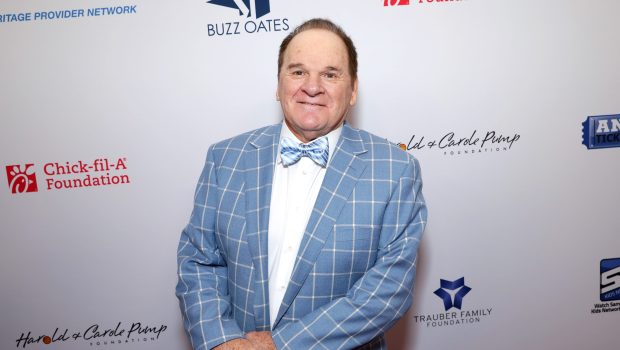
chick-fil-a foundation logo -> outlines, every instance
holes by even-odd
[[[92,160],[84,160],[57,162],[47,162],[39,167],[34,163],[6,165],[7,180],[10,191],[14,194],[33,192],[87,188],[106,186],[130,184],[131,180],[127,172],[128,162],[126,157],[111,158],[100,157]],[[37,172],[40,177],[37,182]]]
[[[8,185],[10,189],[13,194],[19,193],[34,192],[38,192],[38,187],[35,173],[34,172],[34,164],[26,164],[24,165],[12,165],[6,166],[6,171],[7,175]]]

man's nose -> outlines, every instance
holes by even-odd
[[[309,75],[305,80],[303,85],[302,88],[304,92],[310,96],[315,96],[320,94],[324,92],[321,80],[319,75]]]

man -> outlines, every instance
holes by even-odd
[[[358,88],[356,51],[352,41],[338,26],[327,20],[314,19],[302,24],[287,36],[281,44],[278,62],[278,86],[276,95],[284,114],[283,123],[252,131],[211,146],[196,191],[194,209],[189,223],[182,233],[178,252],[179,280],[176,291],[194,349],[386,349],[383,334],[410,308],[417,250],[426,220],[426,209],[422,195],[419,165],[413,157],[381,138],[351,127],[343,121],[356,101]]]

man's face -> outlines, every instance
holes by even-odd
[[[357,95],[357,81],[353,81],[349,73],[348,55],[344,42],[335,34],[325,30],[317,29],[311,29],[300,33],[292,39],[283,55],[283,61],[279,76],[277,97],[281,104],[286,123],[293,133],[303,142],[307,142],[324,135],[339,126],[345,117],[350,107],[354,105]]]

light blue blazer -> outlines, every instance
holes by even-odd
[[[176,291],[184,318],[184,324],[195,350],[209,349],[252,331],[270,331],[278,349],[302,350],[309,349],[387,349],[383,335],[410,307],[415,274],[417,250],[426,223],[427,211],[421,191],[422,186],[419,164],[411,155],[385,140],[364,131],[355,129],[345,123],[341,136],[331,160],[301,243],[289,285],[272,329],[270,323],[268,292],[268,226],[273,173],[277,155],[281,124],[261,128],[221,142],[211,146],[196,190],[194,207],[189,223],[182,233],[178,250],[178,283]]]

